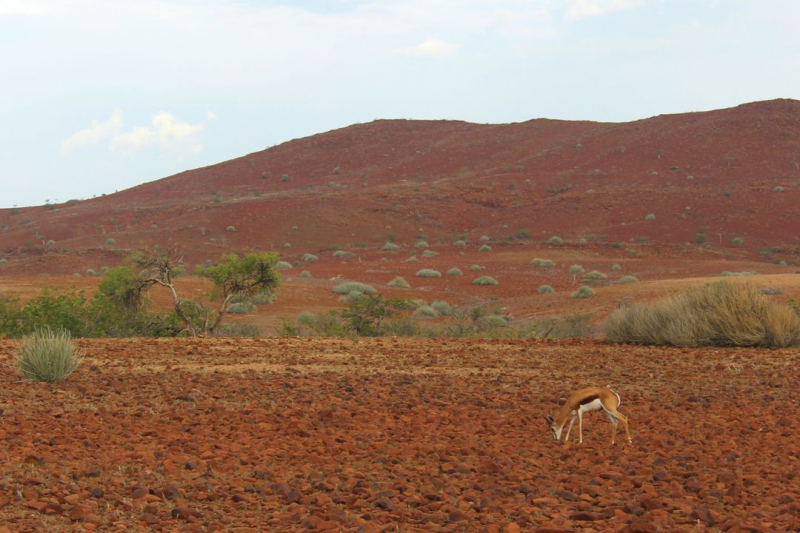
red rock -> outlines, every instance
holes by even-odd
[[[142,518],[142,520],[146,523],[150,525],[154,525],[160,523],[160,521],[156,515],[149,513],[143,513]]]
[[[519,525],[515,523],[510,523],[506,525],[505,530],[504,528],[505,533],[518,533],[522,530],[521,529]]]
[[[47,507],[47,503],[46,502],[34,501],[28,501],[24,503],[25,507],[36,510],[36,511],[43,512],[46,507]]]
[[[201,516],[200,512],[194,509],[183,506],[173,508],[170,515],[174,518],[186,520],[192,517],[197,518]]]

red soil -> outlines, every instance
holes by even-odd
[[[800,374],[797,351],[620,347],[589,341],[552,342],[383,340],[80,340],[87,359],[67,381],[57,385],[21,383],[10,367],[0,373],[0,433],[6,459],[0,468],[0,531],[421,531],[798,531],[800,428],[792,404]],[[612,386],[623,397],[620,411],[630,417],[634,444],[610,446],[610,425],[602,416],[586,416],[583,445],[554,443],[542,419],[569,390],[588,385]],[[16,343],[0,340],[0,359],[10,362]]]

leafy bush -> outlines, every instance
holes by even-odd
[[[256,311],[256,307],[253,303],[248,301],[239,302],[228,305],[227,312],[234,314],[243,314],[252,313]]]
[[[546,240],[547,245],[548,244],[552,244],[559,245],[563,243],[563,239],[557,236],[553,236]]]
[[[106,240],[106,244],[110,246],[110,245],[114,245],[116,244],[116,240],[112,238],[110,238]]]
[[[287,270],[292,268],[291,264],[285,261],[280,261],[275,265],[276,270]]]
[[[500,283],[493,278],[489,276],[482,276],[473,280],[472,284],[477,285],[492,286],[497,285]]]
[[[314,323],[316,319],[316,315],[310,312],[301,312],[297,319],[297,323],[302,325],[306,325]]]
[[[773,348],[780,348],[800,345],[800,318],[788,307],[772,303],[769,299],[747,284],[720,281],[691,289],[683,293],[665,298],[653,304],[640,304],[615,310],[605,323],[604,330],[609,339],[615,342],[684,346],[757,346]]]
[[[421,254],[423,258],[428,258],[435,257],[439,255],[439,253],[431,250],[424,250]]]
[[[458,268],[454,267],[449,269],[446,273],[447,276],[463,276],[463,272]]]
[[[394,251],[400,249],[400,246],[395,244],[391,242],[386,242],[384,246],[383,246],[381,250],[384,251]]]
[[[318,257],[313,254],[307,253],[303,255],[302,260],[305,262],[309,263],[313,263],[318,261]]]
[[[552,286],[548,285],[543,285],[539,287],[538,292],[541,294],[550,294],[555,292],[554,288]]]
[[[353,252],[341,250],[338,250],[333,253],[333,258],[346,259],[351,258],[355,256]]]
[[[416,277],[435,278],[441,277],[441,272],[431,269],[422,269],[417,271],[415,275]]]
[[[650,221],[655,220],[656,216],[653,214],[649,214],[644,218],[648,221]]]
[[[449,303],[445,301],[433,301],[429,306],[434,309],[440,316],[448,316],[451,312],[451,307]]]
[[[414,312],[412,316],[418,319],[431,319],[438,318],[439,314],[434,308],[430,306],[425,305],[417,308]]]
[[[274,303],[277,298],[276,292],[269,290],[265,290],[248,297],[248,300],[252,303],[256,305],[268,305]]]
[[[626,275],[626,276],[621,277],[618,281],[619,284],[623,284],[634,283],[640,281],[634,276],[630,275]]]
[[[731,244],[732,244],[735,246],[740,247],[744,243],[744,239],[740,237],[736,237],[731,240]]]
[[[550,268],[554,266],[556,264],[552,261],[553,260],[536,258],[531,261],[532,266],[533,265],[542,268]]]
[[[76,350],[68,331],[62,329],[54,331],[48,328],[38,330],[33,334],[23,338],[22,344],[16,356],[14,365],[27,381],[60,382],[67,378],[79,365],[83,358],[81,353]]]
[[[777,193],[779,192],[783,192],[784,190],[785,189],[781,186],[775,186],[772,191]]]
[[[485,245],[481,245],[478,249],[479,252],[491,252],[492,250],[491,246],[484,244]]]
[[[415,256],[410,256],[405,262],[413,263],[418,261],[417,257]]]
[[[340,284],[333,288],[333,293],[346,295],[355,291],[364,294],[374,294],[377,292],[373,286],[364,283],[353,281],[349,281]]]
[[[304,278],[310,278],[312,277],[311,273],[307,270],[305,270],[300,273],[299,277]]]
[[[584,268],[581,265],[575,264],[569,267],[569,273],[574,275],[578,274],[583,273],[585,272]]]
[[[481,242],[487,242],[491,239],[488,236],[484,235],[483,235],[478,239],[480,243]]]
[[[576,299],[582,299],[589,298],[595,295],[595,291],[591,287],[583,285],[576,291],[572,293],[571,298]]]
[[[471,271],[478,271],[485,270],[485,267],[475,264],[476,265],[472,265],[470,268]]]
[[[415,245],[416,248],[420,249],[424,248],[428,248],[429,244],[425,241],[424,240],[417,242]]]
[[[585,274],[583,278],[583,282],[589,284],[599,282],[603,280],[607,279],[608,275],[596,270],[594,270]]]
[[[617,271],[621,270],[621,266],[618,264],[613,264],[611,268],[613,269],[611,270]]]
[[[458,240],[453,243],[453,246],[458,247],[465,247],[466,245],[466,241],[462,240]]]
[[[404,288],[406,289],[411,287],[409,283],[402,277],[395,277],[395,278],[388,282],[388,286],[399,288]]]

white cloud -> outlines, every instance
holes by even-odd
[[[62,144],[61,153],[66,155],[79,148],[109,140],[109,151],[129,155],[133,155],[143,148],[156,147],[168,150],[174,154],[187,153],[201,153],[202,144],[196,135],[205,129],[205,123],[192,124],[178,120],[172,113],[163,111],[153,115],[150,127],[138,126],[127,132],[122,131],[123,113],[116,109],[108,120],[101,122],[93,119],[90,127],[76,132]],[[209,111],[206,115],[208,121],[215,119],[217,114]]]
[[[413,47],[402,49],[401,52],[406,55],[436,57],[451,55],[456,52],[457,46],[442,40],[434,39],[429,39]]]
[[[570,0],[568,9],[566,14],[566,18],[574,20],[604,15],[612,12],[640,7],[644,4],[644,0]]]
[[[162,111],[153,116],[151,127],[135,127],[130,133],[121,133],[113,137],[110,146],[111,151],[132,155],[144,148],[151,147],[158,147],[167,149],[174,153],[201,153],[202,145],[196,135],[204,129],[205,125],[201,123],[195,124],[180,121],[171,113]]]
[[[70,138],[63,142],[61,149],[61,154],[66,154],[71,152],[77,148],[87,145],[94,144],[108,138],[110,138],[118,134],[121,128],[123,115],[121,111],[115,110],[107,121],[101,122],[97,120],[93,120],[90,127],[76,132]]]
[[[37,15],[41,14],[45,11],[44,7],[40,5],[32,0],[0,0],[0,16],[7,15]]]

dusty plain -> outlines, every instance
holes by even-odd
[[[800,380],[800,354],[797,350],[697,349],[618,346],[594,340],[553,341],[382,339],[351,340],[266,338],[262,339],[78,340],[86,360],[67,381],[56,385],[23,383],[7,365],[0,372],[0,443],[0,531],[25,532],[70,531],[409,531],[639,531],[797,531],[800,526],[800,453],[796,387]],[[568,390],[587,385],[611,386],[623,396],[620,411],[630,417],[634,444],[610,444],[610,424],[595,413],[585,418],[583,445],[554,443],[542,420]],[[0,341],[0,360],[11,363],[18,341]]]

